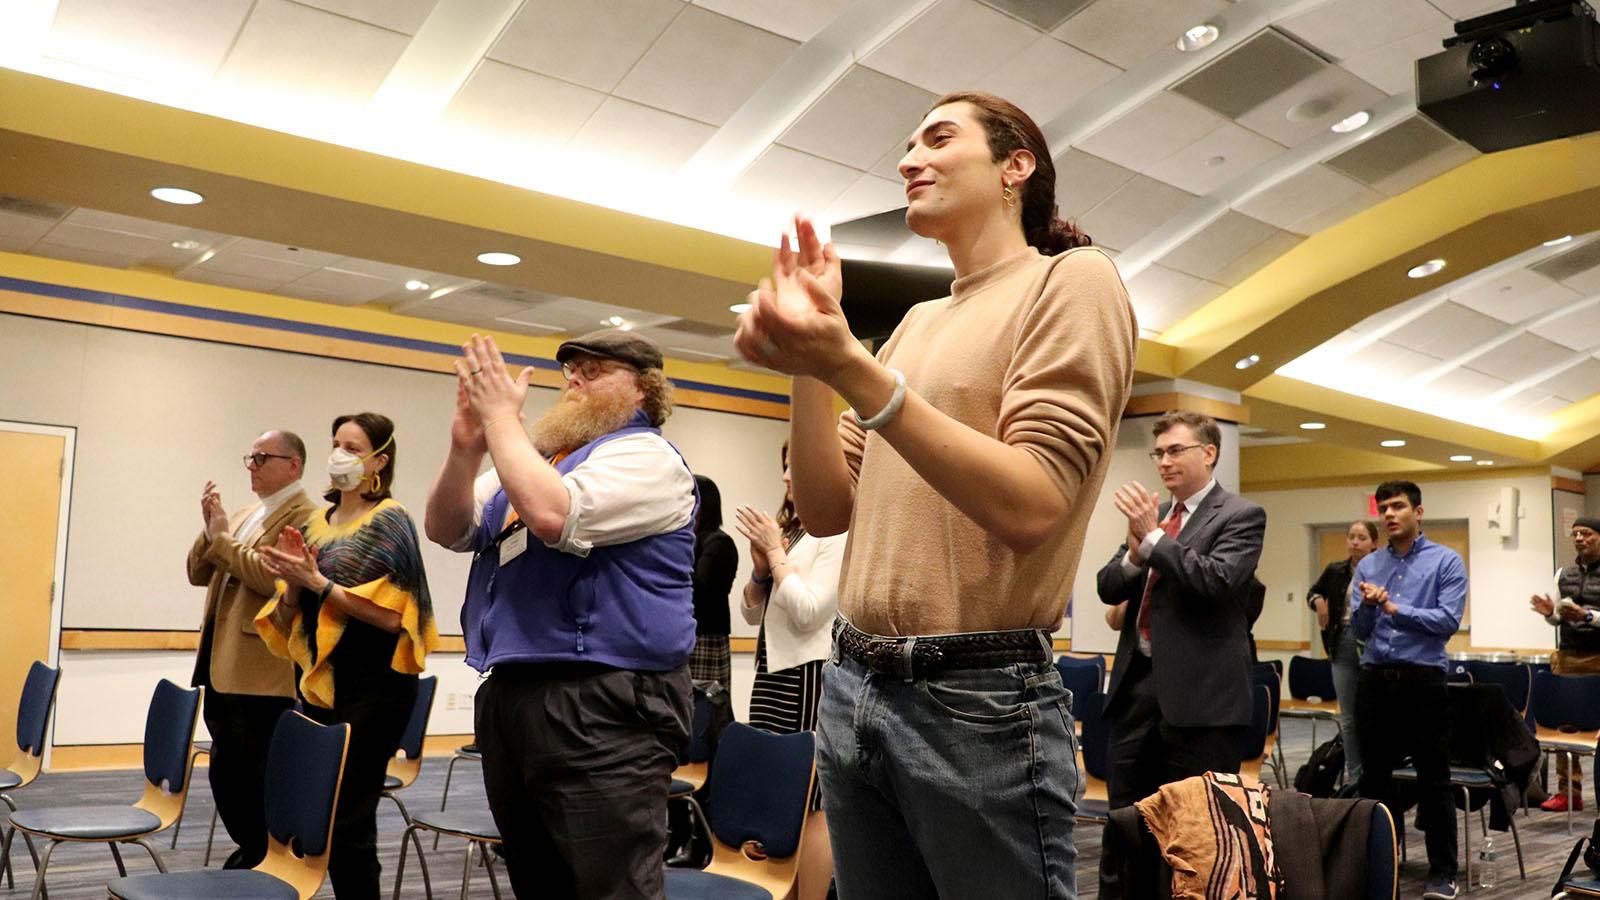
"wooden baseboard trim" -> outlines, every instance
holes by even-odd
[[[50,772],[138,769],[143,765],[143,748],[141,744],[60,745],[52,748]],[[475,740],[473,734],[434,734],[424,738],[424,757],[451,757],[456,749]],[[209,758],[202,755],[196,765],[205,766]]]

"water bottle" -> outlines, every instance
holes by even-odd
[[[1492,837],[1486,835],[1478,856],[1478,885],[1483,888],[1494,888],[1497,883],[1496,852]]]

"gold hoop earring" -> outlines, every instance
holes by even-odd
[[[1002,196],[1009,210],[1015,208],[1016,204],[1016,193],[1010,185],[1005,185],[1002,192]]]
[[[372,485],[370,493],[376,494],[380,494],[382,486],[381,476],[379,473],[375,472],[372,477]]]

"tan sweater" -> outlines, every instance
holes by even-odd
[[[903,373],[911,390],[956,421],[1034,455],[1068,500],[1068,511],[1056,532],[1035,552],[1021,556],[972,521],[930,487],[880,435],[863,433],[845,414],[839,429],[857,486],[840,599],[840,612],[863,631],[888,635],[935,634],[1027,628],[1057,628],[1064,614],[1093,508],[1099,495],[1131,384],[1138,331],[1128,294],[1108,256],[1094,248],[1081,248],[1048,258],[1031,249],[953,282],[951,297],[913,306],[877,357]]]

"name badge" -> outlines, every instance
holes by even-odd
[[[499,558],[499,565],[503,567],[526,551],[528,544],[528,531],[524,528],[518,528],[515,532],[509,535],[498,544]]]

